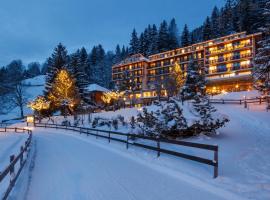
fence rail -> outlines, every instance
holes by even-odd
[[[5,178],[9,175],[10,175],[10,181],[7,189],[4,193],[3,197],[2,198],[3,200],[7,199],[7,198],[9,194],[13,188],[17,179],[20,174],[22,170],[24,165],[25,165],[26,159],[27,158],[30,146],[32,139],[32,131],[28,129],[13,127],[1,127],[0,130],[2,132],[8,132],[9,130],[13,130],[16,132],[26,132],[28,133],[28,137],[26,141],[25,142],[24,146],[21,146],[20,151],[21,152],[17,155],[11,155],[10,158],[10,164],[1,172],[0,173],[0,184],[2,183]],[[19,167],[17,171],[15,170],[17,162],[19,162]]]
[[[159,157],[161,153],[183,158],[201,163],[209,165],[214,167],[214,178],[218,177],[218,146],[216,145],[203,144],[184,141],[179,141],[171,140],[164,138],[157,138],[139,135],[105,130],[89,128],[72,126],[63,125],[55,124],[39,123],[35,123],[34,126],[39,127],[48,128],[52,128],[68,130],[74,131],[83,134],[95,136],[97,138],[99,137],[107,139],[109,143],[112,141],[116,141],[121,142],[126,144],[126,148],[128,149],[130,144],[131,145],[151,150],[157,152],[157,156]],[[167,143],[167,144],[183,146],[194,148],[202,149],[214,152],[214,156],[213,160],[183,153],[164,148],[160,147],[162,143]],[[135,140],[140,139],[144,141],[148,140],[155,142],[155,146],[144,143],[140,143]]]
[[[210,103],[219,104],[248,104],[257,103],[261,104],[265,102],[270,102],[270,97],[266,98],[268,97],[257,97],[257,98],[241,99],[210,99]]]

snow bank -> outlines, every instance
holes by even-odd
[[[245,97],[249,99],[250,98],[255,98],[261,96],[259,92],[260,91],[254,90],[250,91],[246,91],[236,92],[224,93],[217,95],[212,96],[211,98],[214,99],[236,99],[234,100],[244,99]]]

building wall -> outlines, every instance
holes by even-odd
[[[176,62],[177,62],[184,71],[186,70],[189,62],[192,58],[196,60],[204,66],[206,70],[206,77],[208,81],[207,90],[210,93],[218,93],[224,91],[228,91],[247,90],[252,89],[252,77],[251,79],[252,60],[256,52],[256,45],[261,35],[260,33],[248,35],[244,32],[242,32],[211,40],[189,46],[149,56],[149,58],[145,58],[141,55],[135,55],[119,64],[114,66],[112,74],[113,80],[117,85],[121,80],[121,74],[126,70],[132,73],[134,78],[140,87],[139,86],[136,93],[141,93],[141,97],[148,97],[155,94],[151,86],[157,79],[163,80],[173,72]],[[166,90],[163,94],[166,95]]]

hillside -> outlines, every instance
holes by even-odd
[[[45,81],[45,76],[43,75],[41,75],[36,77],[28,79],[27,79],[23,81],[23,85],[25,96],[28,102],[29,101],[35,99],[38,95],[42,95],[43,93]],[[8,119],[12,119],[20,117],[19,116],[19,108],[17,107],[13,107],[12,109],[5,114],[1,115],[0,116],[0,121]],[[32,110],[25,105],[24,108],[24,114],[26,115],[32,113]]]

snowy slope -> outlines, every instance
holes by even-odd
[[[43,93],[44,88],[45,76],[43,75],[42,75],[29,79],[23,80],[25,95],[28,101],[30,101],[34,99],[39,95],[42,95]],[[20,117],[20,112],[18,107],[16,107],[9,112],[9,113],[2,115],[0,115],[0,121],[8,119],[12,119]],[[33,113],[32,112],[32,110],[25,105],[24,108],[24,113],[25,115]]]
[[[236,100],[243,99],[247,98],[247,99],[259,97],[261,96],[259,92],[260,91],[254,90],[250,91],[246,91],[236,92],[224,93],[217,95],[216,95],[210,98],[217,99],[232,99]]]
[[[200,181],[191,182],[178,174],[161,166],[142,161],[140,158],[132,157],[126,153],[125,147],[122,144],[121,149],[115,149],[102,143],[98,143],[94,140],[85,137],[77,136],[72,133],[68,135],[55,130],[48,130],[36,129],[39,134],[35,135],[37,153],[34,161],[35,165],[28,174],[31,178],[29,184],[29,189],[25,197],[30,200],[61,199],[85,199],[106,200],[110,199],[125,200],[143,199],[148,200],[168,200],[187,199],[191,200],[196,199],[210,199],[217,200],[230,198],[231,200],[240,198],[238,196],[211,186],[206,186]],[[20,198],[19,194],[14,193],[13,196]]]
[[[33,133],[41,133],[35,135],[37,146],[37,157],[35,161],[35,167],[31,175],[33,181],[30,185],[28,199],[43,199],[45,194],[52,194],[51,199],[57,199],[61,194],[65,198],[66,191],[72,198],[87,199],[108,199],[108,195],[122,199],[152,199],[160,199],[183,199],[208,199],[213,200],[221,198],[228,199],[253,199],[268,200],[270,195],[270,156],[270,126],[269,122],[270,113],[264,111],[264,106],[254,105],[246,109],[239,105],[218,105],[218,110],[228,115],[231,120],[227,127],[221,129],[219,135],[211,137],[202,135],[198,137],[186,139],[190,141],[219,145],[219,175],[218,179],[212,179],[213,168],[202,164],[161,154],[161,157],[157,158],[154,152],[132,147],[128,151],[123,144],[113,142],[109,145],[107,140],[97,139],[70,132],[72,134],[66,136],[67,132],[50,129],[35,129]],[[205,151],[183,148],[183,152],[208,158],[213,158],[213,154]],[[58,185],[60,178],[65,181],[65,185]],[[167,179],[167,175],[177,180]],[[159,196],[154,192],[159,190]],[[40,179],[46,181],[41,184]],[[178,148],[172,145],[172,149]],[[177,183],[177,190],[174,188]]]

